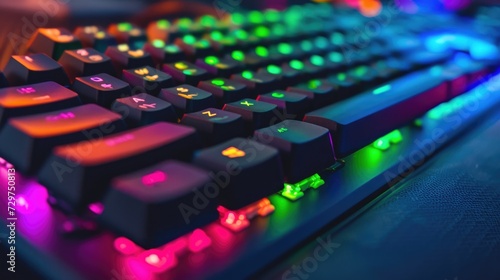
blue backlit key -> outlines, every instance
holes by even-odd
[[[64,28],[39,28],[32,36],[32,38],[28,44],[28,50],[33,53],[43,53],[56,60],[60,57],[65,50],[72,50],[81,48],[82,46],[81,42],[68,30]]]
[[[111,75],[115,75],[113,66],[109,57],[91,48],[85,48],[87,49],[68,50],[64,52],[58,62],[62,65],[71,81],[73,82],[76,77],[87,76],[102,73],[106,73]]]
[[[54,82],[46,82],[16,87],[12,87],[0,89],[0,127],[11,117],[23,116],[53,111],[76,106],[81,105],[81,101],[76,93]]]
[[[133,69],[123,70],[123,80],[129,83],[133,88],[133,92],[146,92],[152,95],[157,95],[163,87],[164,88],[169,87],[174,85],[173,77],[155,68],[148,66],[145,67],[135,68]]]
[[[244,137],[246,134],[244,121],[241,115],[213,108],[208,108],[197,112],[184,114],[184,115],[180,123],[189,126],[194,127],[200,133],[203,143],[207,146],[209,146],[229,140],[235,137]]]
[[[161,121],[177,122],[178,118],[172,105],[169,103],[163,100],[145,93],[134,95],[129,97],[119,98],[112,104],[111,109],[115,112],[119,113],[130,126],[139,126]]]
[[[104,225],[123,236],[130,239],[139,245],[148,248],[162,245],[195,229],[214,221],[218,218],[217,205],[218,199],[211,199],[204,205],[203,210],[196,214],[188,211],[193,207],[193,200],[197,192],[202,192],[213,185],[207,171],[186,163],[173,160],[169,160],[150,167],[133,172],[113,179],[110,188],[103,198],[104,210],[100,218]],[[167,219],[161,213],[169,213]]]
[[[174,105],[179,115],[181,115],[184,113],[196,112],[207,108],[215,106],[215,99],[212,94],[206,91],[199,88],[184,84],[174,87],[162,89],[158,97],[169,102]]]
[[[76,92],[78,93],[84,102],[90,102],[98,104],[105,107],[109,107],[114,100],[121,97],[131,96],[131,90],[129,84],[108,74],[103,73],[101,74],[76,78],[72,88]]]
[[[61,65],[45,54],[32,54],[30,55],[21,55],[23,56],[16,55],[12,56],[8,62],[4,70],[4,73],[10,85],[14,86],[37,83],[48,81],[53,81],[62,85],[65,86],[69,85],[69,80]]]
[[[0,132],[0,156],[12,163],[16,168],[25,173],[31,173],[39,168],[44,160],[55,146],[74,142],[84,141],[78,144],[80,148],[85,147],[86,143],[95,138],[101,138],[105,135],[122,131],[125,127],[120,115],[112,112],[94,104],[90,104],[69,108],[57,111],[21,117],[11,118]],[[13,150],[12,147],[18,147]]]
[[[219,197],[220,205],[231,210],[236,210],[259,200],[277,192],[283,188],[283,171],[278,150],[272,147],[261,144],[255,141],[242,138],[235,138],[212,147],[201,150],[196,154],[193,162],[197,165],[208,170],[212,171],[223,185],[221,185]]]

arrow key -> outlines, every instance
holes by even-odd
[[[140,126],[160,121],[177,122],[177,116],[173,107],[170,103],[158,98],[145,93],[134,95],[129,97],[119,98],[114,102],[111,108],[114,112],[119,113],[130,126]]]

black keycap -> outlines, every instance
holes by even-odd
[[[0,71],[0,88],[5,87],[9,86],[8,85],[7,79],[5,77],[4,73]]]
[[[123,70],[123,80],[129,83],[133,88],[133,92],[146,92],[152,95],[158,95],[158,94],[162,88],[170,87],[174,85],[174,81],[172,77],[168,74],[149,66],[145,66],[147,67],[142,67],[133,69]]]
[[[33,53],[43,53],[56,60],[60,57],[65,50],[72,50],[82,48],[81,42],[68,30],[64,28],[39,28],[32,36],[31,40],[28,43],[28,50]]]
[[[342,157],[351,153],[371,143],[380,137],[414,119],[440,103],[445,101],[447,97],[447,86],[442,77],[431,75],[431,70],[423,70],[408,75],[381,86],[348,99],[309,113],[305,115],[304,120],[330,129],[332,133],[336,155]]]
[[[113,66],[109,57],[95,50],[90,48],[85,48],[87,49],[70,50],[65,51],[62,55],[58,62],[62,65],[69,77],[71,82],[77,77],[87,76],[102,73],[106,73],[111,75],[115,75]]]
[[[199,82],[198,87],[212,93],[216,98],[219,106],[222,106],[222,104],[240,100],[247,97],[247,90],[245,85],[229,79],[223,78],[215,78],[215,79]]]
[[[121,76],[123,69],[129,69],[148,66],[153,66],[153,61],[150,55],[141,49],[134,49],[130,48],[128,44],[121,44],[117,46],[111,46],[107,48],[105,54],[110,57],[115,68],[116,74]]]
[[[251,96],[252,97],[258,94],[271,91],[277,88],[279,83],[277,78],[273,75],[268,73],[256,73],[250,70],[246,70],[239,74],[232,74],[231,79],[243,84],[246,85]]]
[[[76,92],[78,93],[84,102],[89,102],[96,103],[102,106],[109,107],[114,100],[121,97],[131,96],[131,91],[130,86],[125,82],[107,74],[103,73],[101,74],[76,78],[72,88]]]
[[[341,72],[342,73],[335,74],[326,78],[321,80],[323,82],[332,85],[335,89],[334,96],[334,100],[337,101],[351,97],[358,94],[362,92],[363,88],[363,84],[353,76],[349,75],[345,73]]]
[[[56,146],[79,141],[84,141],[78,145],[85,146],[85,141],[89,141],[95,137],[99,138],[105,135],[123,130],[125,127],[120,115],[93,104],[84,105],[46,113],[22,117],[12,118],[3,128],[0,133],[0,156],[12,163],[16,168],[25,173],[30,173],[39,168],[45,158],[49,156],[51,149]],[[77,154],[83,150],[77,150]]]
[[[156,64],[170,63],[185,60],[186,56],[185,54],[177,45],[171,44],[166,45],[163,41],[155,40],[151,43],[145,43],[144,50],[151,55]]]
[[[21,56],[15,55],[10,58],[4,70],[4,73],[10,85],[13,86],[38,83],[48,81],[53,81],[62,85],[65,86],[69,85],[69,80],[61,65],[51,58],[44,54],[33,54],[31,55],[27,55]]]
[[[195,85],[200,81],[208,79],[211,75],[205,70],[191,63],[183,61],[174,63],[164,64],[162,70],[174,77],[175,80],[180,83],[185,83]]]
[[[143,44],[147,41],[147,36],[144,30],[133,24],[126,22],[120,22],[122,23],[112,24],[108,27],[108,32],[113,36],[114,36],[119,43],[124,43],[128,44],[134,48],[139,49],[137,48],[142,48]]]
[[[273,104],[275,104],[287,119],[293,119],[302,118],[305,113],[309,110],[311,101],[306,95],[299,93],[281,90],[277,90],[272,92],[258,96],[257,100]]]
[[[74,32],[75,36],[81,41],[83,46],[87,48],[93,48],[99,52],[103,52],[108,48],[106,47],[117,45],[116,39],[112,36],[103,28],[99,26],[83,26],[77,27]]]
[[[241,115],[213,108],[206,108],[208,109],[197,112],[185,114],[180,122],[181,124],[194,127],[198,131],[205,146],[209,146],[229,140],[236,137],[244,137],[246,134],[244,121]]]
[[[192,151],[200,146],[194,128],[169,123],[159,122],[153,124],[111,135],[94,140],[86,142],[86,146],[91,148],[85,153],[75,153],[83,143],[75,143],[56,147],[41,169],[39,175],[39,180],[56,198],[60,198],[76,210],[80,209],[87,204],[101,198],[109,184],[111,178],[151,165],[170,158],[179,158],[186,159],[190,157]]]
[[[215,76],[229,77],[233,73],[238,73],[241,68],[241,64],[237,63],[235,60],[226,58],[220,59],[214,56],[208,56],[203,59],[200,58],[196,60],[196,65],[206,70]]]
[[[251,134],[254,130],[272,125],[277,123],[283,120],[283,115],[277,111],[277,106],[273,104],[255,100],[251,99],[244,99],[239,101],[228,103],[224,105],[223,110],[231,112],[236,113],[242,116],[246,124],[247,131]]]
[[[173,106],[168,102],[145,93],[138,94],[128,97],[120,98],[113,102],[111,109],[120,114],[130,127],[145,125],[161,121],[177,122],[178,119]]]
[[[322,80],[314,79],[315,80],[310,80],[306,83],[299,84],[299,85],[287,88],[287,91],[295,92],[303,94],[307,96],[311,100],[313,108],[317,108],[325,106],[329,104],[335,100],[335,95],[334,95],[336,87],[330,84],[323,82]]]
[[[115,233],[125,236],[141,246],[148,248],[160,246],[198,228],[216,220],[218,216],[216,199],[208,199],[202,211],[195,215],[188,211],[194,207],[193,201],[197,191],[202,192],[213,185],[207,171],[191,165],[177,161],[171,160],[129,174],[118,177],[112,180],[110,189],[103,198],[104,210],[100,218],[104,225],[112,229]],[[169,213],[166,220],[164,213]]]
[[[220,190],[219,201],[222,206],[231,210],[236,210],[277,192],[283,188],[283,171],[278,150],[272,147],[266,146],[252,140],[241,138],[235,138],[221,144],[201,150],[195,156],[194,163],[208,170],[212,171],[219,184]]]
[[[254,140],[273,147],[279,150],[281,155],[285,176],[285,181],[289,183],[296,183],[317,173],[334,164],[336,160],[334,153],[333,146],[329,130],[320,126],[304,122],[293,120],[287,120],[275,125],[254,131]]]
[[[207,108],[215,106],[215,100],[212,94],[199,88],[184,84],[174,87],[170,88],[162,89],[158,97],[171,103],[176,109],[179,115],[181,115],[184,113],[196,112]]]
[[[13,87],[0,89],[0,127],[6,122],[8,118],[48,112],[81,105],[80,99],[76,93],[54,82],[43,82],[45,83],[34,84],[18,87]]]

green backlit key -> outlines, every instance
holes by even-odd
[[[277,106],[273,104],[265,102],[246,98],[242,100],[230,103],[224,105],[223,110],[239,114],[242,116],[246,124],[247,132],[251,134],[254,130],[272,125],[284,119],[283,115],[277,110]]]
[[[219,106],[222,106],[222,104],[226,103],[240,100],[247,97],[247,89],[245,85],[241,83],[231,80],[224,78],[215,78],[215,79],[199,82],[198,87],[212,93],[216,98]]]
[[[301,93],[279,90],[260,95],[257,98],[257,100],[262,101],[273,104],[275,104],[287,119],[295,119],[300,118],[309,110],[311,101],[307,96]]]
[[[206,79],[210,78],[211,74],[206,70],[191,63],[184,61],[179,62],[164,64],[162,70],[167,73],[171,75],[178,83],[185,83],[195,85],[199,82]]]

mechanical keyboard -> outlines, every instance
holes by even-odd
[[[376,14],[359,13],[356,9],[317,3],[290,7],[281,11],[272,9],[235,12],[227,15],[152,19],[146,26],[120,21],[104,26],[52,27],[37,28],[26,45],[26,51],[13,54],[0,72],[0,165],[2,234],[12,268],[23,259],[40,279],[228,279],[257,278],[268,266],[326,227],[338,223],[394,185],[455,139],[461,137],[500,104],[500,34],[494,13],[480,9],[471,15],[425,13],[408,15],[387,4]],[[11,271],[3,270],[2,275],[13,277]]]

